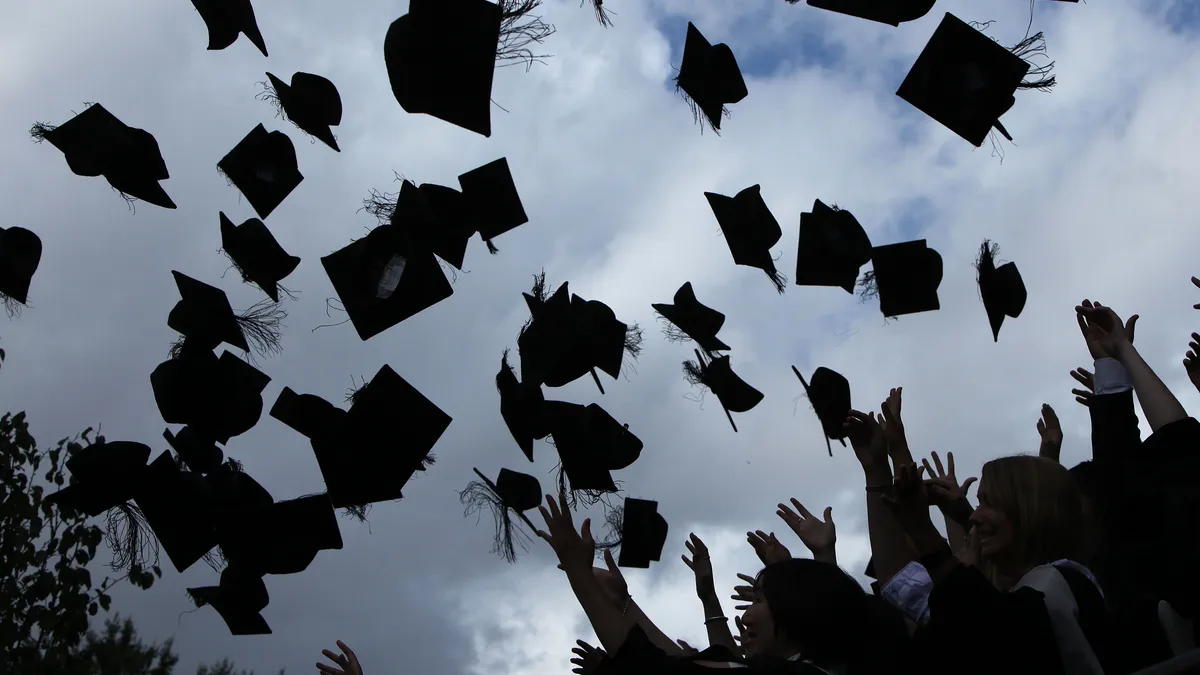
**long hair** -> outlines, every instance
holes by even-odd
[[[1086,558],[1087,545],[1085,528],[1080,525],[1085,522],[1081,492],[1070,472],[1058,462],[1030,455],[1017,455],[990,460],[982,468],[980,487],[985,491],[989,505],[1004,514],[1014,527],[1014,560],[1020,563],[1022,573],[1033,567],[1065,559],[1076,561]]]

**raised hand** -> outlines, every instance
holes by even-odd
[[[581,530],[576,532],[570,509],[566,505],[566,496],[561,492],[558,501],[546,494],[547,505],[538,507],[549,531],[538,530],[536,534],[550,544],[560,561],[560,568],[569,573],[591,568],[595,550],[595,542],[590,530],[590,518],[584,520]]]
[[[1121,345],[1132,344],[1135,325],[1139,315],[1132,315],[1124,324],[1111,308],[1085,299],[1076,309],[1078,323],[1093,358],[1117,358]]]
[[[1191,279],[1192,283],[1200,289],[1200,280],[1193,276]],[[1200,310],[1200,304],[1194,304],[1194,309]]]
[[[735,610],[739,611],[743,611],[749,608],[758,598],[757,590],[755,586],[755,578],[746,574],[738,573],[737,577],[746,583],[734,587],[735,594],[730,597],[734,600],[744,604],[735,606]]]
[[[685,658],[693,657],[699,654],[701,651],[691,646],[683,640],[677,639],[675,642],[679,645],[682,651],[682,657]]]
[[[790,552],[783,544],[779,542],[774,533],[769,534],[763,531],[747,532],[747,539],[764,565],[769,565],[776,562],[792,559]]]
[[[703,541],[693,533],[689,533],[689,540],[684,543],[692,557],[690,558],[686,555],[681,556],[684,563],[694,573],[697,595],[702,599],[709,597],[715,597],[715,587],[709,551]]]
[[[926,458],[922,460],[924,473],[929,477],[924,482],[926,498],[930,504],[937,506],[947,517],[954,521],[965,525],[973,510],[966,496],[970,487],[977,479],[973,477],[969,478],[960,485],[956,476],[953,452],[947,453],[947,462],[945,470],[938,454],[935,450],[931,455],[933,459],[933,467]]]
[[[1076,396],[1076,401],[1086,407],[1090,407],[1091,399],[1094,395],[1094,389],[1093,374],[1085,368],[1080,367],[1071,372],[1071,376],[1082,385],[1085,389],[1072,389],[1071,393]]]
[[[577,646],[571,650],[575,656],[569,661],[573,664],[572,672],[578,675],[591,675],[606,658],[608,654],[601,648],[593,647],[589,644],[581,640],[577,640]]]
[[[830,557],[834,554],[836,539],[836,530],[832,515],[832,507],[826,507],[823,520],[816,518],[796,499],[792,497],[791,502],[795,508],[795,512],[783,503],[778,504],[777,514],[792,530],[812,553],[815,559]]]
[[[928,522],[931,526],[929,515],[930,498],[921,477],[925,467],[918,468],[915,464],[902,464],[896,467],[894,482],[894,492],[890,495],[882,495],[883,501],[910,534]]]
[[[607,568],[593,567],[591,571],[607,597],[615,606],[621,606],[629,595],[627,583],[620,570],[616,565],[612,558],[611,552],[606,550],[604,556]],[[558,569],[562,570],[563,566],[559,564]]]
[[[1195,387],[1200,391],[1200,334],[1196,333],[1191,333],[1192,340],[1189,344],[1189,350],[1186,354],[1183,362],[1189,378]],[[1199,304],[1196,308],[1200,308]]]
[[[881,428],[887,444],[887,451],[894,464],[907,463],[913,463],[901,417],[902,397],[902,386],[890,390],[889,397],[881,405]]]
[[[319,662],[315,664],[319,671],[325,675],[363,675],[363,671],[354,652],[344,643],[340,640],[335,642],[343,654],[336,654],[330,650],[322,650],[322,654],[337,665],[337,667],[331,666]]]
[[[1042,414],[1036,425],[1041,441],[1038,455],[1058,462],[1063,441],[1063,432],[1059,421],[1053,408],[1048,404],[1043,404],[1041,412]]]
[[[865,470],[888,468],[888,458],[887,443],[881,426],[874,413],[867,414],[851,409],[842,429],[851,441],[856,457]]]

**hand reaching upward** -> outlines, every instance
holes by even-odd
[[[836,530],[832,515],[832,507],[825,507],[824,520],[814,517],[797,499],[791,498],[791,503],[795,510],[782,503],[778,504],[777,514],[803,542],[816,559],[828,562],[835,556]]]
[[[1071,371],[1071,375],[1085,389],[1072,389],[1071,393],[1076,396],[1076,401],[1086,407],[1090,407],[1091,399],[1094,395],[1094,389],[1093,374],[1087,369],[1081,367]]]
[[[1041,441],[1038,455],[1058,462],[1063,441],[1063,433],[1061,425],[1053,408],[1048,404],[1043,404],[1041,412],[1042,414],[1036,425]]]

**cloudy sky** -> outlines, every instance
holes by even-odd
[[[1071,310],[1085,296],[1142,316],[1136,343],[1188,407],[1200,403],[1181,366],[1200,293],[1187,280],[1196,272],[1200,92],[1199,14],[1186,1],[1036,2],[1033,30],[1044,30],[1060,81],[1053,93],[1024,92],[1003,122],[1016,140],[1001,158],[971,146],[893,95],[910,65],[947,10],[966,20],[996,20],[990,33],[1009,45],[1024,36],[1030,7],[1020,0],[944,0],[925,18],[896,29],[777,0],[609,0],[616,26],[605,30],[577,0],[545,0],[544,19],[557,27],[545,65],[498,70],[491,139],[400,109],[391,94],[381,51],[387,25],[406,10],[405,2],[361,1],[353,14],[335,2],[259,0],[255,9],[271,55],[265,59],[244,37],[224,51],[208,52],[204,24],[187,1],[6,3],[0,11],[0,193],[5,225],[32,228],[45,244],[28,311],[2,328],[5,362],[0,406],[28,411],[34,435],[44,443],[96,425],[111,439],[139,440],[166,449],[148,378],[174,337],[165,317],[177,299],[171,269],[223,287],[239,309],[262,296],[223,272],[217,212],[241,223],[254,211],[216,172],[215,162],[259,122],[293,137],[305,181],[266,221],[282,245],[304,261],[286,284],[302,293],[289,307],[283,354],[266,362],[268,407],[284,386],[339,401],[353,381],[389,364],[455,419],[437,447],[438,465],[406,488],[404,501],[377,505],[367,525],[342,519],[344,550],[322,553],[304,574],[269,578],[271,636],[232,638],[215,611],[190,612],[184,588],[217,582],[206,565],[167,575],[148,592],[122,589],[113,607],[132,616],[146,636],[175,639],[183,673],[223,656],[259,673],[305,672],[337,638],[353,645],[369,672],[563,674],[574,639],[592,635],[548,549],[538,542],[512,567],[490,554],[491,524],[463,518],[457,495],[477,467],[491,475],[504,466],[551,480],[554,451],[543,443],[530,467],[502,424],[492,378],[527,313],[520,296],[537,270],[650,329],[636,372],[598,392],[587,378],[548,395],[603,406],[646,442],[640,461],[617,475],[632,496],[656,499],[671,528],[661,564],[626,573],[634,596],[670,635],[704,645],[701,607],[680,557],[689,530],[709,541],[721,589],[758,568],[743,532],[760,527],[785,534],[773,505],[794,495],[814,511],[833,505],[841,564],[857,575],[868,557],[860,472],[848,449],[828,458],[818,425],[790,368],[833,367],[851,380],[855,407],[876,410],[891,386],[905,386],[905,419],[915,453],[954,450],[963,477],[994,456],[1036,451],[1039,404],[1055,405],[1067,433],[1064,463],[1087,458],[1088,415],[1070,396],[1072,367],[1090,365]],[[455,187],[457,174],[507,156],[531,222],[499,238],[497,257],[473,241],[452,298],[363,344],[349,325],[319,330],[332,288],[318,261],[374,224],[359,208],[369,188],[396,189],[392,174]],[[782,226],[780,270],[793,275],[798,219],[816,198],[852,210],[877,245],[924,237],[946,260],[940,311],[890,321],[841,290],[792,287],[780,297],[757,270],[735,266],[702,193],[733,194],[756,183]],[[32,121],[63,122],[86,101],[99,101],[126,123],[154,132],[172,174],[163,185],[180,207],[174,212],[139,203],[135,213],[101,180],[74,176],[56,149],[28,141]],[[731,430],[716,401],[692,401],[679,367],[691,350],[662,340],[651,308],[690,279],[702,301],[725,312],[734,368],[767,396]],[[750,90],[718,135],[701,132],[672,86],[688,21],[736,52]],[[307,441],[267,416],[226,450],[280,500],[324,489]],[[297,70],[334,80],[345,103],[339,154],[310,140],[253,96],[267,69],[286,79]],[[1031,295],[1024,311],[993,344],[974,280],[973,254],[985,236],[1001,243],[1001,259],[1017,261]],[[806,552],[789,532],[783,539],[797,556]]]

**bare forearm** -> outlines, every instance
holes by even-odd
[[[725,617],[720,601],[714,589],[711,593],[706,593],[701,598],[704,608],[705,624],[710,646],[723,646],[735,653],[740,653],[740,649],[733,638],[728,618],[709,621],[718,617]]]
[[[590,622],[601,644],[609,654],[615,654],[620,648],[634,623],[628,612],[624,616],[619,608],[614,605],[596,580],[590,568],[568,573],[568,578],[573,591]]]
[[[905,532],[891,511],[883,502],[878,491],[868,491],[866,499],[869,537],[878,580],[882,583],[886,583],[907,564],[915,560],[917,556]],[[892,476],[889,466],[865,468],[866,486],[871,487],[891,486]]]
[[[1187,413],[1176,398],[1130,343],[1123,343],[1117,355],[1118,359],[1124,367],[1132,382],[1140,404],[1153,433],[1164,426],[1187,417]]]
[[[645,632],[651,643],[669,655],[679,655],[684,652],[679,645],[656,626],[635,602],[631,601],[626,615],[631,622],[640,626]]]
[[[957,554],[967,546],[967,532],[965,528],[954,519],[949,516],[944,514],[947,539],[953,553]]]

